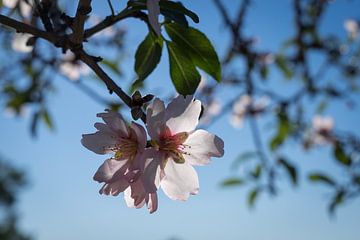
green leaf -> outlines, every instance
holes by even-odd
[[[35,112],[32,116],[31,124],[30,128],[32,137],[37,137],[37,130],[40,114],[40,112]]]
[[[189,56],[180,48],[175,43],[166,41],[169,54],[170,72],[171,78],[176,89],[179,94],[186,95],[192,95],[195,91],[200,82],[201,77],[191,60]]]
[[[339,143],[337,143],[334,149],[334,151],[333,153],[337,161],[342,164],[346,166],[350,166],[352,161],[351,160],[350,156],[347,155],[344,150],[341,144]]]
[[[41,116],[43,120],[49,129],[52,130],[54,129],[54,127],[52,119],[49,114],[47,110],[45,109],[41,111]]]
[[[252,189],[248,195],[248,201],[247,199],[249,207],[253,207],[257,198],[258,198],[260,190],[261,189],[257,187],[253,189],[253,191]]]
[[[251,172],[251,176],[256,179],[258,179],[261,175],[262,171],[262,167],[261,165],[257,165],[254,170],[254,171]]]
[[[246,182],[242,179],[238,178],[233,177],[235,178],[229,178],[225,180],[221,183],[222,186],[227,187],[239,186],[244,184]]]
[[[275,60],[276,65],[277,65],[282,72],[285,78],[289,80],[290,79],[293,77],[293,72],[288,65],[288,64],[285,57],[282,55],[278,55]]]
[[[215,50],[211,43],[205,34],[194,28],[190,27],[186,28],[176,23],[169,23],[165,25],[166,31],[172,40],[180,47],[182,51],[187,52],[195,65],[213,77],[216,81],[221,82],[221,68],[219,59]]]
[[[335,212],[336,208],[344,202],[345,198],[345,191],[341,190],[337,191],[335,195],[333,197],[330,203],[329,207],[329,211],[332,215]]]
[[[135,65],[134,67],[136,72],[138,76],[138,80],[136,81],[143,81],[155,68],[160,61],[161,57],[163,42],[162,38],[159,38],[152,33],[150,32],[142,42],[139,46],[136,52],[135,57]]]
[[[104,59],[100,62],[110,69],[119,76],[122,76],[122,73],[118,65],[118,61],[113,61]]]
[[[313,173],[308,176],[309,180],[310,180],[314,182],[319,182],[324,183],[331,186],[335,186],[336,184],[334,180],[333,180],[329,177],[323,174],[319,173]]]
[[[272,151],[276,150],[279,146],[283,144],[283,143],[291,132],[291,124],[285,110],[283,110],[279,113],[278,120],[278,130],[277,134],[273,137],[270,143],[270,148]]]
[[[186,15],[181,14],[181,13],[165,10],[161,10],[161,12],[165,17],[165,21],[173,21],[179,24],[184,27],[188,27],[189,25],[187,20],[185,16]]]
[[[175,14],[175,13],[185,15],[191,18],[195,23],[199,23],[199,18],[196,13],[195,13],[191,11],[186,8],[180,3],[169,1],[160,1],[159,6],[160,4],[160,9],[161,13],[165,15],[163,12],[163,11],[172,12]]]
[[[237,169],[241,163],[245,162],[246,161],[254,158],[258,156],[259,153],[255,151],[247,151],[249,152],[245,152],[239,155],[234,161],[231,167],[233,169]]]
[[[284,167],[284,168],[287,172],[293,184],[293,185],[297,185],[297,171],[295,167],[289,162],[284,158],[283,159],[282,157],[278,159],[278,164],[279,162],[280,166]]]

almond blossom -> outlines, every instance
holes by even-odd
[[[248,95],[242,95],[242,96],[238,98],[238,99],[233,105],[233,109],[231,117],[230,122],[233,126],[237,128],[241,128],[245,119],[245,117],[249,114],[256,115],[262,112],[266,109],[269,104],[270,100],[267,96],[263,96],[255,100],[250,96]]]
[[[20,14],[24,17],[28,17],[31,15],[32,9],[33,0],[28,0],[28,2],[27,2],[23,0],[3,0],[3,5],[8,8],[12,9],[16,7],[17,6],[19,6]]]
[[[353,40],[357,38],[359,33],[359,24],[356,20],[352,19],[347,19],[344,23],[344,27],[347,32],[350,39]]]
[[[321,145],[329,143],[333,143],[334,141],[332,134],[332,133],[334,126],[334,119],[331,117],[326,117],[317,115],[313,117],[312,122],[312,131],[313,131],[311,139],[312,143],[317,144],[321,144]]]
[[[68,78],[73,81],[76,81],[80,79],[82,75],[86,75],[90,73],[90,70],[88,66],[82,62],[77,61],[74,54],[70,51],[67,51],[65,55],[63,57],[63,61],[59,66],[59,71]]]
[[[97,116],[102,118],[105,123],[95,123],[95,127],[98,131],[92,134],[84,134],[81,143],[90,150],[98,154],[112,154],[113,156],[106,160],[99,168],[94,176],[94,180],[104,184],[100,191],[101,194],[111,195],[116,196],[120,193],[125,191],[125,201],[129,207],[141,208],[146,203],[151,213],[157,210],[157,196],[156,192],[157,188],[155,178],[156,170],[152,173],[143,174],[147,169],[152,170],[152,157],[154,154],[152,149],[145,149],[147,141],[147,137],[145,129],[140,125],[134,122],[128,125],[119,113],[111,111],[106,112],[97,114]]]
[[[151,141],[153,148],[157,150],[157,155],[154,159],[154,166],[156,159],[158,166],[155,178],[160,182],[160,186],[167,196],[174,200],[187,200],[190,194],[197,194],[199,190],[199,183],[198,176],[192,165],[205,165],[209,163],[211,157],[221,157],[224,153],[224,143],[220,138],[204,130],[194,130],[199,122],[199,117],[201,110],[201,104],[199,100],[194,100],[192,96],[182,97],[184,96],[178,96],[165,108],[164,102],[157,98],[147,107],[147,117],[146,121],[147,125],[148,133],[152,140]]]
[[[12,42],[12,46],[13,50],[18,51],[16,52],[28,53],[32,51],[33,50],[33,46],[32,45],[28,45],[28,42],[31,37],[33,37],[33,35],[25,33],[15,33]]]

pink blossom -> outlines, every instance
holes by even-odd
[[[350,39],[353,40],[357,38],[359,34],[359,24],[356,20],[352,19],[347,19],[344,23],[344,27],[347,32]]]
[[[94,176],[94,180],[104,184],[100,191],[101,194],[111,195],[115,196],[125,191],[125,199],[128,206],[133,207],[140,208],[146,203],[151,213],[157,210],[157,199],[156,192],[158,185],[155,179],[156,173],[156,168],[153,172],[153,158],[154,154],[152,149],[145,149],[147,141],[146,132],[142,126],[134,122],[129,125],[125,122],[120,114],[112,111],[107,112],[96,115],[102,118],[105,123],[96,123],[95,127],[98,131],[92,134],[84,134],[81,141],[84,146],[90,150],[98,154],[112,154],[113,156],[106,160],[98,169]]]
[[[63,57],[63,61],[59,66],[59,71],[68,78],[73,81],[77,81],[82,77],[80,76],[86,75],[90,73],[90,71],[89,67],[82,62],[80,62],[75,59],[75,55],[70,51],[67,51],[65,55]]]
[[[16,6],[20,6],[19,7],[20,12],[23,17],[28,17],[31,15],[32,9],[33,0],[28,0],[28,2],[27,2],[23,0],[3,0],[3,5],[8,8],[12,9],[16,7]]]
[[[25,33],[15,33],[14,36],[12,43],[12,46],[13,50],[18,51],[16,52],[28,53],[32,51],[34,47],[30,45],[28,45],[28,42],[31,37],[33,37],[33,35]]]
[[[201,110],[201,104],[199,100],[194,100],[192,96],[183,97],[178,95],[165,109],[164,103],[158,98],[153,101],[147,108],[147,127],[151,140],[152,145],[157,151],[157,156],[153,159],[157,160],[158,167],[156,179],[160,179],[160,186],[168,197],[174,200],[187,200],[190,194],[197,194],[199,190],[199,185],[198,176],[192,165],[205,165],[209,163],[211,157],[221,157],[224,153],[224,143],[220,138],[204,130],[195,130],[199,120],[198,120]]]
[[[267,96],[263,96],[255,100],[250,96],[248,95],[242,95],[242,96],[238,98],[238,99],[233,105],[233,109],[231,117],[230,122],[233,126],[237,128],[241,128],[243,125],[245,118],[248,114],[256,115],[262,112],[266,109],[269,104],[270,100]]]
[[[312,129],[313,131],[311,139],[312,143],[318,144],[322,144],[333,143],[334,139],[333,138],[332,133],[334,126],[334,119],[331,117],[325,117],[317,115],[315,115],[312,120]]]

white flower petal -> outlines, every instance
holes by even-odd
[[[114,176],[114,174],[119,172],[120,171],[122,176],[125,172],[127,167],[127,160],[122,160],[122,161],[111,159],[107,159],[98,169],[93,178],[95,181],[102,182],[107,182],[111,181]]]
[[[12,48],[16,51],[26,53],[30,52],[33,50],[33,46],[28,46],[27,43],[29,39],[29,38],[33,37],[33,35],[25,33],[15,33],[14,36],[14,38],[12,42]]]
[[[128,137],[129,135],[128,128],[126,123],[120,113],[113,111],[109,110],[105,110],[108,112],[103,113],[99,113],[98,112],[97,117],[101,117],[106,124],[112,129],[115,131],[119,132],[123,137]]]
[[[148,133],[150,137],[154,140],[158,140],[158,138],[161,132],[162,132],[165,125],[165,109],[164,102],[157,98],[147,107],[147,117],[146,121]]]
[[[122,179],[120,179],[114,182],[109,183],[105,183],[101,189],[99,190],[100,194],[102,194],[116,196],[120,193],[124,191],[127,187],[128,189],[129,184],[126,180]]]
[[[83,134],[82,137],[81,142],[83,146],[92,151],[98,154],[105,154],[110,153],[113,151],[109,149],[114,147],[116,143],[116,139],[108,133],[98,131],[98,132],[91,134]]]
[[[132,122],[130,126],[130,128],[134,131],[135,135],[136,136],[133,136],[138,143],[139,144],[138,148],[140,149],[144,149],[146,147],[147,141],[147,135],[145,129],[140,125],[134,122]]]
[[[12,8],[11,9],[15,8],[18,2],[18,0],[4,0],[2,1],[4,6],[8,8]]]
[[[219,157],[223,156],[224,152],[224,141],[215,135],[208,132],[204,130],[197,130],[192,133],[184,143],[190,147],[185,149],[188,154],[183,155],[186,161],[193,165],[205,165],[209,163],[211,157]]]
[[[164,170],[166,175],[161,181],[160,185],[163,190],[168,197],[174,200],[180,200],[184,201],[187,200],[190,194],[197,194],[199,190],[199,183],[197,173],[191,165],[187,163],[179,164],[175,163],[173,160],[169,159],[166,165]]]
[[[170,130],[173,135],[180,132],[190,132],[195,129],[199,122],[199,117],[201,110],[201,102],[197,100],[193,101],[193,97],[189,95],[185,99],[183,96],[179,95],[167,106],[166,111],[166,125]]]

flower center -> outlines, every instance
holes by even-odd
[[[191,147],[185,144],[184,143],[189,135],[187,132],[181,132],[174,135],[173,135],[168,131],[165,132],[165,133],[161,135],[159,141],[151,140],[151,142],[152,146],[159,150],[164,152],[170,157],[177,163],[184,163],[185,161],[183,154],[190,154],[185,151],[186,149]]]
[[[138,143],[132,139],[127,139],[121,138],[119,141],[112,150],[116,153],[115,154],[113,158],[116,160],[120,160],[125,159],[132,160],[135,156],[137,152],[137,149]]]

